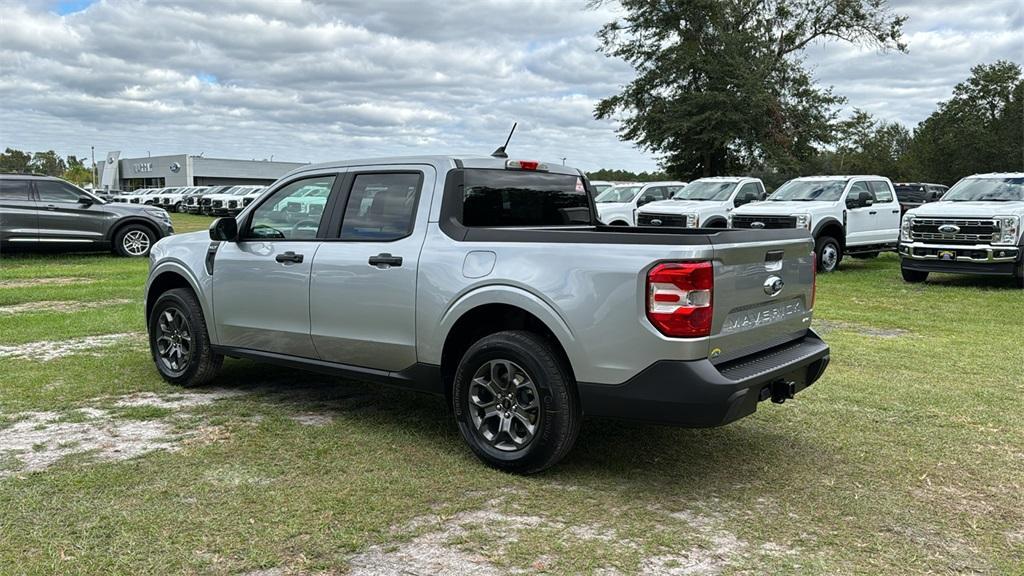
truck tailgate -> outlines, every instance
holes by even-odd
[[[793,239],[772,239],[764,232],[752,232],[751,236],[740,238],[734,235],[709,235],[714,248],[713,264],[715,273],[713,315],[710,344],[710,358],[716,364],[758,352],[803,336],[810,326],[813,285],[813,241],[809,235]]]

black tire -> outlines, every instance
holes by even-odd
[[[174,204],[172,208],[172,211],[176,213],[180,213],[184,211],[182,209],[182,205],[179,201],[179,203]]]
[[[901,273],[904,281],[910,283],[922,283],[926,281],[929,275],[929,272],[909,269],[901,265]]]
[[[152,229],[142,224],[129,224],[117,230],[114,239],[113,247],[115,254],[124,257],[147,257],[158,239]]]
[[[841,245],[837,239],[829,236],[821,236],[816,240],[815,247],[815,251],[817,259],[817,269],[818,273],[830,273],[838,269],[843,257],[843,253]]]
[[[154,305],[148,319],[149,334],[151,353],[155,366],[163,379],[172,384],[188,387],[198,386],[208,383],[215,377],[222,365],[224,357],[212,350],[202,309],[193,292],[186,288],[176,288],[161,294]],[[165,357],[161,349],[168,341],[157,342],[168,333],[161,326],[161,321],[168,322],[167,314],[172,314],[171,318],[181,317],[189,336],[187,352],[172,357],[184,357],[186,361],[175,368]]]
[[[719,220],[714,220],[702,227],[706,228],[719,229],[727,229],[727,221],[718,219]]]
[[[580,407],[571,373],[549,343],[542,336],[526,331],[503,331],[485,337],[473,344],[463,356],[456,371],[453,386],[453,411],[462,436],[476,456],[492,467],[513,473],[530,474],[545,470],[562,460],[575,443],[582,419]],[[489,387],[480,385],[474,378],[481,371],[493,375],[492,366],[503,364],[514,367],[506,372],[513,383],[505,390],[511,393],[507,397],[495,396],[498,413],[488,418],[480,415],[490,410],[480,406],[489,402],[480,395]],[[526,411],[521,408],[530,401],[530,392],[525,383],[530,383],[536,393],[535,430],[520,448],[513,442],[498,442],[502,439],[514,440],[511,432],[527,431],[518,415]],[[503,419],[508,421],[509,432],[502,432]],[[502,414],[502,402],[511,407]],[[490,440],[484,436],[490,430],[494,437]]]
[[[629,224],[623,221],[615,221],[610,224],[610,226],[629,226]]]
[[[1024,260],[1016,266],[1015,280],[1015,284],[1018,289],[1024,289]]]

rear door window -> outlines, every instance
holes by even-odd
[[[15,201],[29,201],[29,182],[25,180],[0,179],[0,200]]]
[[[589,198],[580,176],[537,172],[504,170],[468,169],[464,173],[462,197],[463,204],[462,223],[469,227],[588,225],[592,222]]]
[[[358,174],[354,179],[345,209],[340,236],[342,240],[374,241],[391,241],[406,237],[412,233],[418,197],[422,181],[422,174],[418,172],[400,173]]]
[[[887,203],[892,202],[893,196],[888,184],[882,181],[870,181],[869,185],[875,197],[875,203]]]

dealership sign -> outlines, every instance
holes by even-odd
[[[153,166],[152,162],[140,162],[132,164],[132,169],[134,173],[144,173],[153,171]]]

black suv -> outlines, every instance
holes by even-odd
[[[949,187],[940,184],[922,183],[895,183],[894,188],[903,212],[929,202],[937,201],[943,196]]]
[[[172,223],[166,211],[160,208],[122,203],[110,203],[59,178],[35,175],[15,174],[0,174],[0,249],[57,247],[75,250],[89,249],[110,250],[121,256],[144,257],[158,240],[173,233]]]

